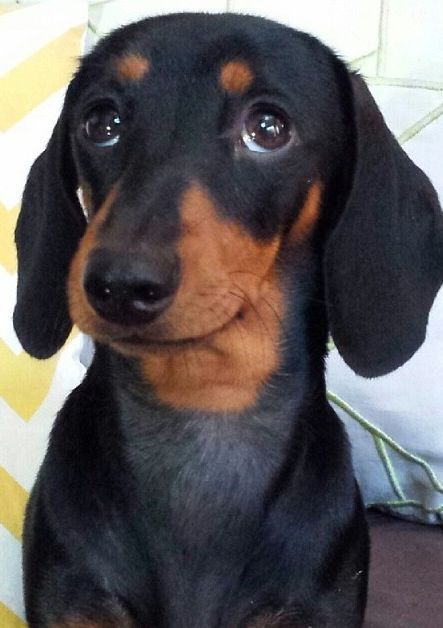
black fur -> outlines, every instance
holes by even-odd
[[[99,343],[85,381],[69,396],[54,425],[49,447],[27,510],[24,544],[26,612],[31,628],[61,625],[128,626],[152,628],[235,628],[255,626],[354,628],[363,625],[368,569],[368,540],[364,514],[343,427],[325,398],[324,363],[328,325],[342,355],[355,371],[368,377],[385,373],[405,362],[423,342],[429,309],[443,278],[443,218],[433,189],[425,175],[408,159],[388,131],[363,81],[314,38],[265,20],[244,16],[186,14],[149,19],[116,31],[85,58],[68,91],[63,112],[47,148],[33,166],[27,183],[17,230],[19,278],[14,324],[25,349],[36,357],[47,357],[63,346],[71,328],[65,291],[69,262],[87,225],[75,193],[80,181],[90,184],[94,208],[100,206],[115,181],[120,181],[118,200],[106,228],[108,238],[121,258],[132,245],[157,259],[170,258],[177,237],[178,197],[191,180],[200,181],[231,220],[262,242],[291,229],[313,180],[322,183],[321,216],[307,241],[282,251],[277,263],[287,302],[282,327],[281,364],[263,388],[256,404],[238,414],[173,409],[159,402],[149,384],[140,380],[136,362]],[[235,135],[241,111],[253,101],[268,102],[288,112],[299,139],[280,155],[235,158]],[[83,118],[93,104],[105,100],[117,104],[125,123],[119,145],[109,150],[90,148],[81,133]],[[226,95],[217,83],[219,65],[232,59],[246,60],[255,76],[248,94]],[[112,61],[128,50],[150,57],[151,67],[147,80],[122,85],[112,72]]]

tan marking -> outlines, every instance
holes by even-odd
[[[195,409],[212,412],[239,412],[251,406],[256,402],[262,387],[279,365],[278,343],[279,339],[279,318],[278,313],[282,308],[281,294],[276,284],[270,278],[263,287],[261,297],[253,306],[245,307],[241,320],[234,320],[223,329],[202,340],[187,346],[160,350],[145,354],[142,360],[142,368],[144,375],[153,386],[159,399],[168,405],[181,409]]]
[[[116,60],[115,65],[118,77],[122,80],[127,81],[136,81],[142,79],[149,71],[150,67],[150,63],[148,59],[140,54],[132,53],[127,53]]]
[[[279,365],[279,335],[283,301],[274,266],[281,239],[276,238],[269,242],[258,242],[241,227],[219,216],[213,202],[205,191],[199,185],[191,185],[184,194],[181,205],[183,233],[178,249],[182,267],[182,279],[173,304],[159,320],[151,325],[149,337],[160,339],[163,335],[168,341],[195,338],[191,344],[165,347],[156,346],[152,351],[144,351],[141,361],[143,374],[153,386],[159,399],[165,403],[180,408],[190,408],[208,411],[240,411],[254,404],[263,384]]]
[[[314,182],[309,189],[303,206],[292,227],[289,234],[289,240],[299,243],[305,241],[311,234],[320,216],[321,199],[322,191],[321,185],[318,182]]]
[[[235,60],[224,63],[221,69],[219,79],[221,84],[225,91],[236,94],[244,93],[250,86],[254,78],[254,75],[250,67],[246,61]]]
[[[85,333],[97,337],[97,330],[106,323],[100,319],[88,301],[83,286],[84,273],[90,252],[97,246],[97,235],[108,214],[111,207],[117,195],[118,189],[118,184],[114,185],[101,206],[90,222],[79,244],[79,246],[71,262],[68,278],[67,288],[70,316],[74,323]]]

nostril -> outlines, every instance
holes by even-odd
[[[171,295],[168,289],[168,286],[151,282],[147,282],[139,284],[135,284],[131,289],[134,306],[139,309],[145,309],[155,303]]]
[[[114,292],[113,288],[111,284],[105,280],[100,279],[99,277],[89,276],[85,282],[86,292],[90,295],[97,301],[101,301],[104,303],[111,301],[114,296]]]
[[[88,272],[85,279],[84,285],[86,293],[90,302],[94,308],[100,310],[104,309],[116,299],[118,292],[117,286],[111,281],[105,277],[103,277],[94,272]]]

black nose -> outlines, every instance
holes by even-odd
[[[128,326],[146,324],[152,321],[162,313],[169,305],[177,287],[177,266],[169,260],[148,258],[142,254],[132,253],[121,253],[103,249],[99,249],[92,254],[87,266],[84,281],[84,286],[89,303],[100,316],[108,321]]]

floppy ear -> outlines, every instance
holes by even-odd
[[[354,106],[355,156],[354,179],[344,212],[328,241],[325,258],[326,292],[330,329],[337,347],[343,358],[356,373],[368,377],[383,375],[395,369],[408,360],[421,345],[425,337],[429,311],[443,279],[443,217],[436,193],[427,177],[406,155],[388,129],[367,87],[360,77],[352,74],[351,79]]]
[[[15,234],[18,258],[18,274],[17,301],[14,313],[14,327],[24,349],[35,358],[47,358],[54,354],[64,343],[72,327],[68,311],[66,292],[66,282],[69,264],[85,228],[85,219],[76,195],[77,179],[66,122],[62,113],[46,149],[33,164],[27,180]]]

